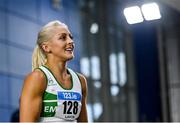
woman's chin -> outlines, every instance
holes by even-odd
[[[72,60],[74,57],[74,55],[70,56],[66,59],[68,60]]]

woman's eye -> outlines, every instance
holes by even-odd
[[[72,40],[73,38],[73,37],[70,33],[69,36]]]
[[[66,36],[60,36],[60,38],[58,39],[65,40],[66,40]]]

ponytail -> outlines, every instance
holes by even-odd
[[[38,43],[34,49],[32,56],[32,71],[37,68],[40,67],[40,66],[45,64],[47,60],[45,55],[42,50],[39,46]]]

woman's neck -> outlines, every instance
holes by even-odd
[[[67,74],[66,62],[62,62],[61,60],[61,62],[59,61],[55,62],[57,61],[47,61],[47,63],[45,64],[48,68],[49,67],[50,70],[55,74],[60,75],[63,79]]]

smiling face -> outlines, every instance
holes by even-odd
[[[63,26],[59,26],[55,27],[55,28],[53,32],[54,34],[48,42],[44,42],[42,45],[43,50],[46,52],[47,56],[48,57],[55,58],[59,60],[66,61],[71,60],[74,56],[74,45],[73,38],[70,32],[67,27]]]

